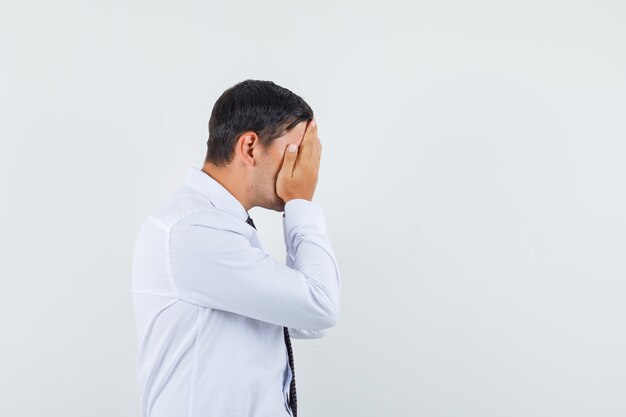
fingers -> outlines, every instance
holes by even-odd
[[[315,150],[316,144],[319,141],[317,137],[317,124],[315,119],[308,122],[301,144],[299,148],[299,159],[309,159],[312,157]]]
[[[317,126],[316,121],[317,120],[313,119],[312,120],[308,122],[305,132],[305,133],[301,142],[301,145],[307,146],[313,142],[317,136]]]
[[[310,140],[308,150],[308,155],[311,157],[316,156],[318,159],[321,152],[321,141],[318,135],[317,123],[313,118],[313,125],[311,129],[310,136]]]
[[[285,176],[292,177],[294,168],[298,153],[298,146],[295,144],[289,144],[285,152],[282,166],[281,171],[284,170]]]
[[[321,149],[321,143],[317,135],[317,127],[313,120],[309,122],[301,139],[299,145],[295,143],[288,144],[284,153],[282,165],[276,180],[276,192],[281,199],[286,202],[293,198],[303,198],[310,201],[314,192],[318,174]],[[290,153],[290,148],[293,149]]]

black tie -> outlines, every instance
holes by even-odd
[[[292,374],[292,378],[290,387],[289,398],[289,405],[292,411],[293,416],[297,417],[297,404],[296,389],[295,374],[293,354],[292,349],[289,332],[287,327],[284,327],[283,330],[284,334],[284,338],[288,353],[289,357],[289,363],[291,370]],[[252,219],[249,215],[246,222],[254,228],[256,228]]]

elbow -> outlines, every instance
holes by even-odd
[[[339,312],[334,312],[333,314],[329,316],[325,327],[326,328],[335,327],[339,320]]]
[[[319,312],[316,315],[314,322],[310,328],[314,330],[324,330],[333,327],[338,323],[340,316],[340,307],[339,302],[335,302],[327,305],[323,308],[315,309]]]
[[[333,308],[328,316],[328,323],[327,321],[328,326],[326,327],[333,327],[338,323],[340,315],[340,306],[338,302],[334,305],[334,308]]]
[[[323,330],[335,326],[339,320],[340,316],[340,286],[325,286],[320,284],[320,280],[318,280],[307,277],[310,285],[309,290],[308,307],[310,323],[305,328],[316,330]]]
[[[321,331],[335,326],[338,320],[338,316],[334,314],[327,315],[321,315],[317,316],[311,321],[309,326],[307,326],[310,330]]]

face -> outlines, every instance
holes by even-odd
[[[266,148],[262,148],[262,152],[259,156],[259,161],[254,188],[258,203],[255,205],[277,211],[284,211],[284,201],[276,194],[276,180],[282,165],[287,146],[292,143],[299,145],[305,132],[307,121],[302,121],[286,134],[276,139]]]

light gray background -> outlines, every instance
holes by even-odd
[[[342,317],[327,338],[294,342],[300,416],[344,416],[505,417],[514,416],[626,416],[626,199],[624,191],[626,138],[626,7],[623,1],[265,2],[2,1],[1,27],[0,176],[2,194],[1,273],[0,416],[139,416],[135,373],[135,329],[130,293],[130,264],[134,240],[141,222],[181,184],[188,166],[202,166],[210,111],[221,91],[246,78],[271,80],[301,95],[315,109],[324,150],[315,201],[323,207],[343,277]],[[280,213],[255,208],[250,211],[273,255],[284,261]]]

